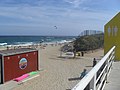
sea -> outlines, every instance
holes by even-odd
[[[38,44],[43,43],[44,44],[48,44],[61,43],[73,41],[75,38],[75,36],[0,36],[0,46],[24,46]]]

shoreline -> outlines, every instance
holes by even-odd
[[[50,45],[52,46],[56,46],[61,45],[59,46],[67,44],[73,41],[74,40],[62,40],[60,41],[56,41],[52,42],[54,41],[50,42],[37,43],[31,42],[30,43],[26,42],[25,44],[19,44],[13,45],[12,44],[10,45],[5,44],[7,45],[0,45],[0,50],[12,49],[25,48],[37,48],[35,49],[43,48]],[[21,43],[22,43],[22,42],[21,41]]]

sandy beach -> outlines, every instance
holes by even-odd
[[[80,80],[68,80],[70,79],[74,79],[79,77],[81,72],[82,72],[84,68],[86,68],[88,72],[92,67],[92,64],[93,58],[97,58],[99,62],[100,57],[101,59],[103,55],[103,49],[99,49],[95,51],[87,53],[86,53],[84,57],[77,57],[76,59],[70,58],[60,58],[60,52],[59,50],[61,46],[60,45],[56,46],[53,46],[49,45],[43,49],[39,49],[40,54],[39,52],[40,62],[39,60],[40,66],[39,77],[37,77],[31,80],[27,81],[22,84],[16,86],[9,90],[69,90],[73,88]]]

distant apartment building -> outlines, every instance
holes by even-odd
[[[94,30],[86,30],[82,32],[81,32],[79,36],[83,36],[90,35],[100,34],[104,32],[100,31]]]

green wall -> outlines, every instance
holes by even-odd
[[[111,49],[109,48],[113,48],[111,47],[116,46],[115,53],[115,58],[116,60],[120,60],[120,11],[116,16],[111,19],[105,26],[104,29],[104,46],[105,54]]]

